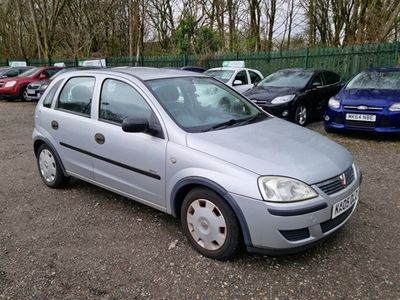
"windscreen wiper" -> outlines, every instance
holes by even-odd
[[[229,127],[241,121],[242,120],[230,119],[230,120],[212,126],[202,131],[204,132],[208,131],[212,131],[218,129]]]
[[[261,113],[260,112],[255,115],[245,119],[246,120],[239,121],[241,120],[238,120],[241,126],[242,125],[248,124],[259,121],[260,120],[266,119],[269,116],[265,115],[267,114]]]

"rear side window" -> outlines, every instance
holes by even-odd
[[[249,71],[249,73],[251,81],[252,84],[260,82],[262,80],[260,76],[256,73],[252,71]]]
[[[95,78],[91,77],[75,77],[68,80],[68,81],[64,86],[60,94],[58,102],[58,109],[71,112],[76,113],[87,116],[90,116],[91,108],[91,104],[95,82]]]
[[[340,82],[341,78],[338,74],[331,72],[325,72],[324,74],[326,83],[327,85],[334,84]]]
[[[121,81],[112,79],[106,79],[103,84],[101,93],[99,113],[99,119],[114,123],[120,124],[126,117],[143,117],[150,120],[151,113],[151,109],[143,97],[130,85]]]
[[[59,80],[59,81],[55,83],[47,94],[43,101],[43,106],[49,108],[50,108],[55,95],[62,81],[63,80]]]

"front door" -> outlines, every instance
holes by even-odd
[[[126,118],[144,117],[151,122],[158,120],[153,111],[143,96],[139,93],[137,88],[128,81],[112,78],[104,78],[98,103],[98,115],[94,125],[91,138],[92,148],[94,155],[94,174],[96,182],[103,184],[149,205],[163,210],[166,206],[165,197],[165,161],[167,140],[147,133],[128,133],[123,131],[121,127],[122,121]]]

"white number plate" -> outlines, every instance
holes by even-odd
[[[350,113],[346,114],[346,120],[364,121],[369,122],[375,122],[376,120],[376,115],[364,114],[348,114]]]
[[[27,89],[27,94],[35,94],[35,91],[31,89]]]
[[[335,218],[345,212],[349,209],[358,201],[359,189],[358,187],[353,193],[344,199],[334,204],[332,211],[332,219]]]

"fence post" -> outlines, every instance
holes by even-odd
[[[75,67],[78,67],[79,61],[78,63],[78,58],[76,55],[74,61]]]
[[[236,59],[238,62],[239,58],[239,51],[237,51],[236,54]]]
[[[9,66],[9,59],[7,57],[6,62],[6,66]]]
[[[309,52],[309,50],[308,46],[305,50],[305,58],[304,65],[306,66],[304,66],[307,70],[308,66]]]
[[[395,67],[398,63],[399,47],[399,41],[396,40],[395,49],[394,65]]]

